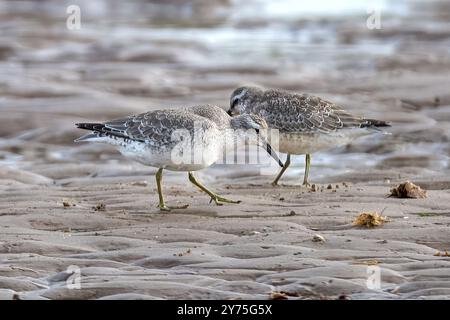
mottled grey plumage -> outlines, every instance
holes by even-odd
[[[187,109],[170,109],[166,110],[160,110],[152,111],[119,119],[112,120],[101,124],[92,124],[98,127],[86,127],[87,124],[77,124],[80,128],[85,129],[94,130],[99,137],[123,138],[122,142],[125,145],[131,141],[144,143],[147,148],[154,148],[156,152],[160,153],[173,148],[179,142],[172,139],[172,134],[177,130],[187,130],[192,137],[195,134],[194,129],[200,129],[204,131],[215,130],[219,128],[218,124],[210,119],[196,114]],[[224,122],[229,124],[230,120],[224,118]],[[209,107],[219,109],[223,112],[221,108],[213,106]],[[198,127],[195,127],[196,122]]]
[[[231,97],[231,109],[234,113],[237,104],[246,111],[242,113],[252,113],[257,114],[264,118],[270,127],[280,130],[282,132],[297,133],[328,133],[345,128],[362,128],[369,127],[388,126],[385,122],[357,117],[343,110],[340,106],[316,96],[305,94],[294,93],[276,89],[263,90],[255,87],[242,87],[235,90]]]
[[[244,133],[248,129],[258,130],[268,128],[266,123],[260,116],[248,114],[232,118],[221,108],[213,105],[205,105],[179,109],[169,109],[152,111],[102,123],[78,123],[77,128],[93,131],[75,141],[90,141],[107,143],[116,146],[122,154],[146,165],[160,168],[156,176],[161,209],[167,209],[162,198],[161,185],[162,169],[178,171],[188,171],[190,181],[209,194],[216,204],[230,201],[215,194],[199,183],[193,176],[191,171],[199,170],[208,167],[222,157],[227,139],[239,139],[235,131],[226,129],[245,129],[238,132]],[[188,151],[188,161],[181,161],[176,156],[181,150]],[[271,153],[271,147],[266,142],[265,147],[274,158],[279,161],[275,153]],[[176,139],[176,134],[182,135],[183,139]],[[192,143],[202,146],[196,150]],[[194,152],[201,152],[196,156]]]
[[[284,167],[274,182],[275,185],[289,164],[291,154],[307,154],[307,163],[304,184],[307,184],[310,154],[317,151],[324,150],[349,143],[354,138],[370,133],[369,129],[378,130],[376,128],[390,126],[387,122],[359,117],[351,114],[344,110],[340,106],[316,96],[296,93],[275,89],[264,90],[256,87],[240,87],[231,94],[229,114],[257,114],[266,120],[269,128],[279,130],[279,151],[288,154],[288,158]]]

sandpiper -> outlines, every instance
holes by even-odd
[[[311,157],[311,153],[345,145],[358,137],[379,131],[378,127],[386,127],[391,125],[384,121],[363,118],[355,116],[343,110],[340,106],[313,95],[296,93],[275,89],[263,89],[255,87],[241,87],[234,90],[230,99],[230,108],[227,112],[231,115],[242,114],[256,114],[265,119],[270,129],[279,129],[279,151],[287,154],[286,162],[272,184],[277,185],[279,180],[290,164],[290,155],[306,154],[305,171],[303,185],[308,185],[308,179]]]
[[[162,192],[162,174],[164,169],[175,171],[187,171],[189,181],[208,194],[217,205],[225,203],[237,203],[241,201],[235,201],[224,198],[211,191],[194,178],[193,172],[210,166],[221,157],[226,146],[225,139],[231,139],[235,141],[245,137],[239,136],[244,134],[248,142],[263,146],[281,166],[283,165],[264,138],[259,135],[260,130],[267,129],[267,124],[261,117],[251,114],[246,114],[232,118],[222,108],[211,105],[204,105],[178,109],[169,109],[152,111],[102,123],[76,123],[77,128],[93,131],[75,140],[75,142],[84,141],[102,142],[114,145],[125,156],[146,165],[158,168],[156,175],[156,181],[159,198],[159,209],[164,210],[187,208],[187,205],[175,207],[166,206]],[[246,133],[250,130],[253,134],[249,138]],[[194,157],[183,158],[186,154]]]

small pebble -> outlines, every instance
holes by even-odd
[[[98,204],[91,209],[94,209],[94,211],[104,211],[106,210],[106,206],[104,203],[100,203]]]
[[[139,186],[144,187],[148,186],[148,182],[146,181],[137,181],[130,184],[133,186]]]
[[[315,234],[312,239],[313,242],[324,242],[326,241],[324,237],[318,234]]]

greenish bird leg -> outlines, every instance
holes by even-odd
[[[211,198],[211,200],[215,202],[216,205],[220,205],[224,204],[221,202],[228,203],[239,203],[242,201],[236,201],[227,199],[216,194],[208,189],[198,181],[195,177],[192,172],[188,172],[189,181],[195,185],[204,192],[208,194]]]
[[[290,154],[287,154],[286,162],[285,163],[283,167],[280,171],[276,178],[275,179],[272,183],[273,186],[277,186],[279,180],[286,170],[290,164]]]
[[[161,211],[169,211],[172,209],[184,209],[188,207],[188,205],[178,206],[166,206],[164,200],[162,192],[162,174],[163,170],[161,167],[157,172],[155,176],[156,177],[156,181],[159,199],[159,204],[158,206]]]
[[[305,159],[305,171],[303,185],[305,186],[309,186],[308,180],[310,165],[311,160],[311,156],[310,154],[306,154]]]

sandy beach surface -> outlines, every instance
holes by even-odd
[[[272,16],[253,17],[234,15],[227,20],[222,13],[237,10],[229,1],[210,1],[210,12],[219,12],[209,20],[191,16],[185,22],[180,15],[181,26],[166,21],[150,22],[140,16],[124,17],[120,6],[87,15],[82,29],[76,32],[65,29],[65,21],[54,1],[44,1],[48,10],[28,11],[13,2],[1,2],[0,24],[3,30],[0,42],[0,299],[269,299],[277,297],[293,299],[450,299],[450,51],[449,10],[447,2],[431,1],[425,6],[411,0],[402,12],[386,11],[381,31],[366,29],[366,11],[349,17],[335,16],[318,19],[307,17],[283,20]],[[220,194],[243,202],[238,205],[215,206],[188,181],[186,173],[165,172],[164,191],[168,204],[189,204],[188,210],[158,211],[154,169],[133,163],[107,145],[72,143],[82,133],[73,123],[90,120],[102,121],[148,110],[208,102],[227,107],[231,89],[243,84],[255,84],[317,94],[342,105],[355,114],[392,121],[391,135],[379,134],[358,140],[347,147],[313,155],[310,179],[315,189],[303,187],[303,156],[298,156],[276,189],[270,185],[274,175],[261,175],[259,165],[216,165],[196,173],[199,179]],[[391,188],[409,180],[429,191],[426,199],[401,199],[388,197]],[[358,213],[376,211],[389,219],[384,225],[370,229],[351,225]],[[372,287],[371,274],[380,272],[380,288]],[[71,288],[79,278],[81,289]],[[158,13],[174,9],[163,7]]]

